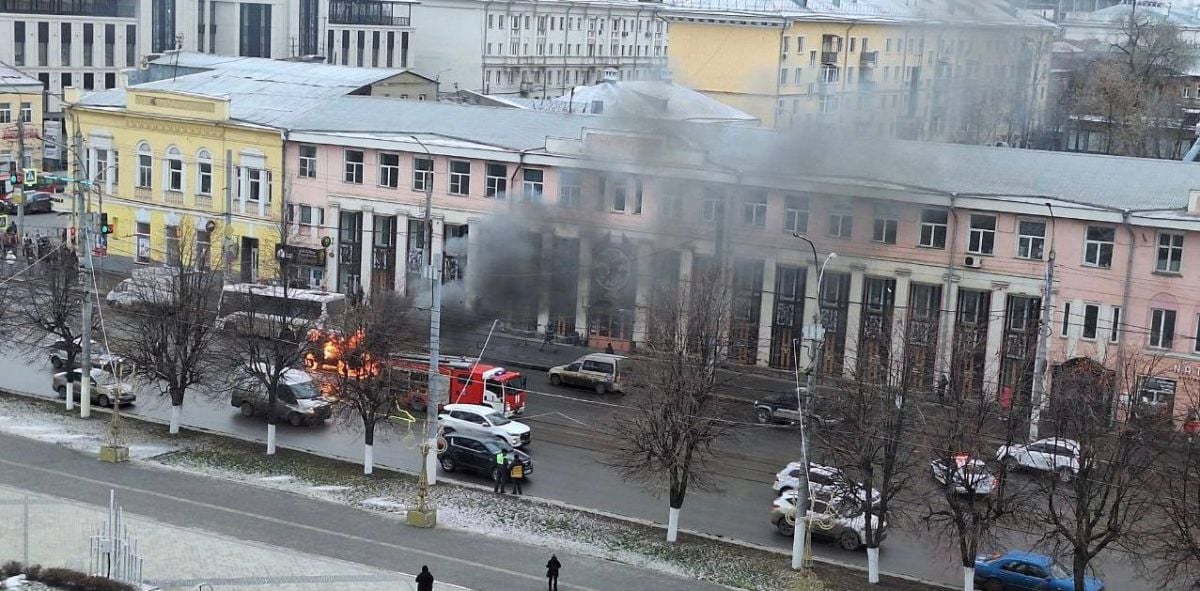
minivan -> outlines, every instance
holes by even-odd
[[[622,393],[623,372],[627,363],[626,357],[607,353],[593,353],[583,356],[570,364],[553,367],[548,372],[550,382],[555,385],[563,384],[591,388],[601,394],[613,392]]]
[[[276,420],[281,421],[285,420],[295,428],[307,424],[319,424],[331,417],[332,409],[329,402],[322,397],[319,387],[307,372],[296,369],[284,370],[277,392],[275,414]],[[267,388],[259,378],[244,370],[239,370],[233,385],[231,397],[231,405],[240,409],[241,414],[246,417],[267,414],[269,403]]]

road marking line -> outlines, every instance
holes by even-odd
[[[92,484],[124,490],[191,505],[209,510],[222,512],[280,525],[298,528],[313,532],[413,553],[421,556],[446,560],[466,566],[477,567],[511,576],[542,583],[544,578],[503,568],[384,541],[377,540],[266,516],[149,490],[81,476],[58,470],[30,465],[0,458],[0,464],[37,471]],[[562,585],[568,589],[577,589],[581,591],[600,591],[592,588],[575,585]]]

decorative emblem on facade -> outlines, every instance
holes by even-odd
[[[595,256],[592,266],[592,274],[598,285],[608,291],[620,291],[628,285],[632,274],[632,263],[628,255],[618,247],[606,247]]]

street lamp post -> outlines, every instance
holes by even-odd
[[[814,306],[813,323],[804,327],[804,337],[812,342],[812,360],[807,371],[806,386],[802,390],[799,377],[799,363],[796,364],[796,393],[801,435],[801,467],[797,493],[791,567],[796,570],[804,568],[810,563],[809,548],[810,529],[808,527],[807,511],[810,504],[808,472],[809,464],[809,436],[806,426],[807,420],[806,399],[816,391],[816,374],[820,366],[823,343],[824,330],[820,313],[820,293],[826,267],[831,259],[838,257],[836,253],[830,252],[822,263],[820,263],[816,288],[817,296]],[[806,242],[812,250],[814,268],[818,268],[818,257],[815,245],[809,238],[793,232],[793,236]]]

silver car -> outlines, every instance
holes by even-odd
[[[92,404],[104,407],[112,407],[114,399],[121,405],[127,405],[132,404],[137,400],[131,384],[126,381],[121,381],[111,373],[102,369],[94,368],[91,370],[90,399]],[[73,391],[73,398],[77,401],[81,401],[81,381],[82,373],[80,369],[55,373],[52,380],[52,387],[61,399],[66,399],[68,383]]]

